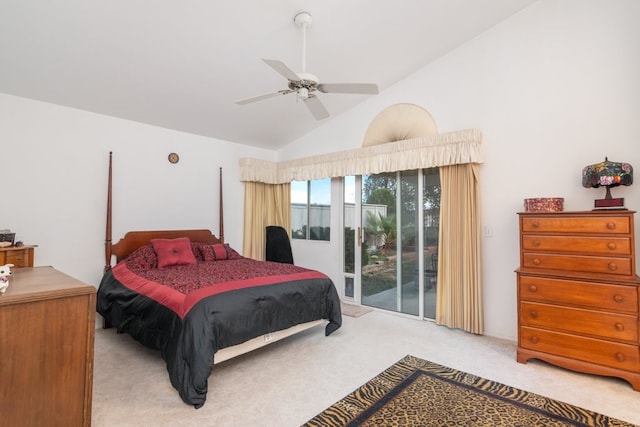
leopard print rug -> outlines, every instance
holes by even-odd
[[[634,425],[610,417],[531,393],[411,356],[407,356],[358,389],[307,422],[303,427],[364,426],[630,426]]]

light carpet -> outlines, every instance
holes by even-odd
[[[202,427],[228,427],[247,426],[270,427],[298,427],[408,354],[485,378],[565,402],[640,425],[640,393],[634,391],[626,381],[569,371],[535,360],[523,365],[516,362],[516,342],[483,336],[478,336],[394,314],[375,310],[358,318],[343,316],[343,327],[326,338],[322,325],[217,365],[209,378],[207,403],[197,410],[183,402],[169,381],[166,365],[157,351],[148,350],[125,334],[117,334],[114,329],[96,329],[93,393],[92,427]]]

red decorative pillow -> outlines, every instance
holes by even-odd
[[[227,244],[212,244],[210,245],[204,245],[200,246],[200,250],[204,261],[215,261],[231,259],[237,259],[242,257],[238,253]]]
[[[191,247],[190,239],[186,237],[170,239],[152,239],[151,243],[158,257],[158,268],[164,268],[170,266],[196,264],[197,262]]]

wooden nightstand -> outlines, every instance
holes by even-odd
[[[0,389],[0,424],[8,426],[90,426],[91,422],[96,294],[96,288],[75,279],[51,267],[17,268],[12,275],[7,292],[0,296],[0,378],[2,382]]]
[[[0,265],[13,264],[15,268],[26,267],[33,267],[34,263],[34,249],[38,245],[27,245],[19,247],[12,246],[8,247],[0,248]]]

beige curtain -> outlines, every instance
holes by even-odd
[[[478,164],[460,164],[440,168],[441,190],[441,198],[438,270],[436,316],[436,323],[453,328],[458,328],[476,334],[484,333],[482,302],[481,259],[481,235],[480,202],[478,172]]]
[[[268,184],[257,182],[245,182],[244,217],[244,227],[243,256],[259,260],[265,260],[266,226],[271,225],[283,226],[290,234],[291,224],[291,205],[290,184]]]
[[[373,174],[443,166],[457,164],[482,163],[481,143],[482,135],[479,130],[471,129],[443,134],[427,136],[369,146],[355,149],[278,162],[249,158],[240,158],[240,180],[245,181],[254,181],[274,184],[353,175]]]

